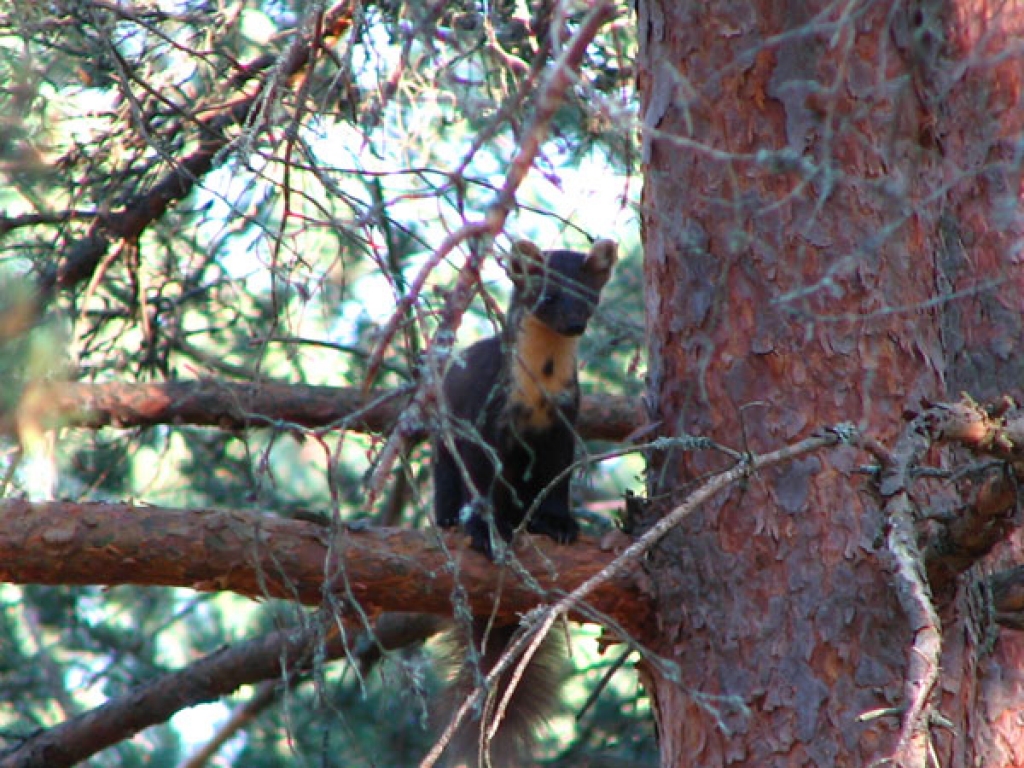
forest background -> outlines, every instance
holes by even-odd
[[[527,618],[521,651],[544,631],[569,632],[574,651],[562,709],[537,756],[544,765],[1023,765],[1024,597],[1017,484],[1021,464],[1022,222],[1024,11],[1017,2],[946,1],[535,3],[78,2],[0,6],[0,446],[0,699],[0,765],[433,765],[437,741],[426,712],[438,689],[439,621],[482,613]],[[581,347],[583,398],[574,500],[587,534],[572,548],[528,540],[499,568],[431,526],[428,435],[452,426],[436,415],[436,384],[452,350],[500,328],[508,286],[502,263],[516,237],[583,250],[599,236],[618,240],[621,260]]]

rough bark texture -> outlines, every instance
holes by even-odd
[[[542,536],[525,536],[516,548],[516,568],[499,569],[483,555],[470,549],[462,534],[435,535],[406,529],[345,529],[333,538],[327,526],[235,510],[186,511],[119,504],[33,503],[13,500],[0,501],[0,581],[13,583],[187,586],[202,591],[228,590],[254,598],[275,597],[314,605],[327,604],[342,610],[357,601],[363,614],[375,615],[381,611],[410,611],[450,616],[457,583],[474,615],[488,615],[499,597],[496,619],[515,619],[542,603],[551,602],[596,574],[615,556],[593,542],[580,541],[572,547],[559,546]],[[595,611],[619,617],[622,625],[636,633],[652,619],[636,575],[623,572],[592,592],[586,606]],[[517,574],[520,567],[529,575],[529,582]]]
[[[948,384],[979,386],[983,395],[1021,381],[1021,359],[1010,360],[1011,339],[1020,339],[1022,276],[1011,268],[1018,187],[1007,141],[1020,137],[1019,74],[986,58],[1010,45],[1009,7],[973,22],[980,10],[964,2],[961,16],[939,3],[640,2],[640,67],[645,167],[644,218],[652,418],[666,435],[698,433],[740,450],[765,451],[808,434],[819,426],[849,421],[886,443],[900,430],[903,407],[946,395]],[[649,564],[658,595],[663,644],[656,649],[680,665],[682,689],[652,668],[647,671],[659,718],[663,765],[866,765],[894,754],[900,726],[900,711],[862,719],[865,713],[902,707],[912,629],[894,591],[890,559],[882,543],[886,522],[857,467],[867,459],[852,449],[761,474],[666,540]],[[977,680],[987,628],[969,577],[940,604],[944,635],[940,711],[953,727],[931,729],[941,765],[969,765],[995,742],[980,718],[1020,713],[1020,683],[1000,686],[999,714],[979,703]],[[650,493],[679,495],[694,478],[722,464],[708,453],[662,452],[651,456]],[[994,765],[1018,764],[1002,753]],[[976,68],[957,66],[976,55]]]

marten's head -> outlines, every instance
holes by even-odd
[[[526,313],[531,314],[555,332],[565,336],[575,337],[583,334],[599,300],[601,290],[608,281],[617,258],[617,244],[610,240],[598,240],[588,253],[565,250],[542,251],[532,242],[521,240],[516,242],[509,260],[509,273],[515,288],[510,310],[509,323],[517,322],[516,314]]]

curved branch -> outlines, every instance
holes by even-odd
[[[925,566],[914,524],[914,510],[910,495],[911,471],[930,446],[932,435],[926,418],[918,416],[904,431],[891,453],[880,450],[874,452],[883,465],[878,485],[887,519],[886,544],[890,557],[899,600],[908,618],[913,639],[907,662],[908,667],[903,687],[906,700],[895,757],[896,764],[924,768],[931,748],[930,730],[932,707],[931,699],[938,676],[943,641],[940,623],[925,572]]]
[[[38,731],[0,756],[0,768],[62,768],[76,764],[105,748],[132,736],[147,727],[161,723],[185,708],[212,701],[233,692],[243,685],[266,681],[288,682],[291,677],[309,670],[314,662],[314,654],[322,651],[321,659],[332,660],[354,653],[362,666],[381,649],[389,649],[427,638],[440,628],[439,623],[420,618],[388,615],[374,628],[372,642],[360,643],[355,649],[347,648],[338,632],[330,633],[331,625],[317,624],[315,619],[308,624],[270,633],[262,637],[219,650],[181,670],[164,675],[123,696],[47,730]],[[269,683],[239,709],[250,714],[259,705],[268,706],[276,697],[279,686]]]
[[[309,665],[316,644],[323,634],[309,627],[276,632],[214,653],[180,671],[163,676],[126,695],[54,727],[34,734],[10,751],[0,756],[0,768],[57,768],[74,765],[101,750],[135,734],[145,728],[165,721],[182,709],[215,700],[232,692],[242,685],[285,675]],[[333,659],[342,651],[335,641],[329,649]],[[282,659],[287,662],[282,670]]]
[[[488,673],[487,679],[494,684],[514,663],[528,663],[558,619],[573,612],[577,606],[622,576],[623,569],[632,569],[669,532],[703,505],[706,501],[730,486],[747,478],[754,472],[773,465],[789,461],[802,455],[836,445],[849,430],[828,429],[822,434],[765,454],[747,457],[730,468],[712,476],[696,489],[682,502],[609,561],[603,569],[573,588],[554,605],[549,608],[505,649],[501,658]],[[483,689],[478,687],[454,713],[444,734],[421,764],[421,768],[429,768],[435,765],[451,736],[483,695]]]

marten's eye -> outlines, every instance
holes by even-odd
[[[549,309],[555,306],[561,297],[557,291],[550,291],[542,296],[537,307],[542,308]]]

